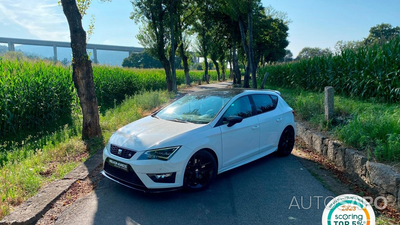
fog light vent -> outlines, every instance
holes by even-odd
[[[151,174],[147,174],[154,182],[159,183],[175,183],[176,172],[172,172],[174,173],[169,173]]]

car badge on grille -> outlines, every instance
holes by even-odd
[[[122,149],[118,149],[118,155],[121,155],[122,153]]]

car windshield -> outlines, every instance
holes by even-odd
[[[207,93],[205,94],[200,94],[186,95],[165,108],[155,115],[159,118],[172,121],[180,122],[184,122],[204,124],[208,123],[213,120],[218,113],[233,96],[220,94],[218,95],[212,95]]]

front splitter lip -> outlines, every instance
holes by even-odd
[[[122,180],[115,177],[103,170],[102,172],[101,170],[101,174],[107,178],[119,184],[134,190],[139,191],[146,193],[161,193],[177,191],[183,189],[182,187],[172,188],[153,189],[149,189],[145,187],[134,186],[127,184]]]

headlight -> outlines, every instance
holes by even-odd
[[[110,144],[111,146],[110,142],[107,142],[107,143],[104,148],[103,151],[104,152],[110,152]]]
[[[170,147],[159,149],[145,151],[138,159],[139,160],[157,159],[161,160],[165,160],[165,161],[170,159],[181,146],[173,146],[175,147]]]

